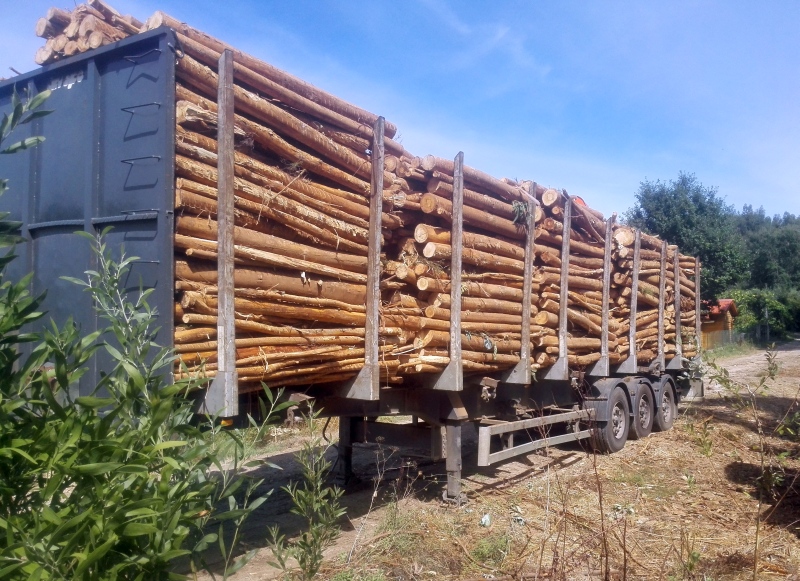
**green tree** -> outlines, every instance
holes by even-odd
[[[797,217],[789,213],[772,217],[766,216],[763,207],[756,210],[746,204],[738,218],[738,229],[744,238],[750,260],[749,276],[745,286],[750,288],[787,290],[793,288],[800,288],[800,224]]]
[[[718,195],[716,188],[703,186],[694,175],[681,172],[676,181],[643,181],[636,195],[636,205],[625,214],[626,223],[658,236],[672,244],[677,244],[681,252],[699,257],[703,265],[703,274],[701,286],[703,299],[713,299],[719,297],[728,289],[746,280],[748,272],[748,262],[743,238],[737,228],[737,212]]]

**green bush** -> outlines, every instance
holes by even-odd
[[[39,316],[33,310],[38,302],[25,294],[24,283],[6,286],[2,321],[15,320],[14,326],[5,325],[0,416],[0,471],[9,476],[2,481],[0,523],[5,532],[0,543],[0,577],[21,578],[151,579],[182,578],[173,572],[177,559],[189,560],[195,568],[203,565],[209,546],[219,547],[224,559],[226,576],[244,565],[252,554],[233,559],[233,547],[226,544],[221,523],[232,521],[234,544],[243,520],[267,498],[251,498],[260,482],[242,477],[248,448],[235,432],[222,431],[212,417],[197,421],[189,394],[191,382],[169,383],[173,356],[152,343],[154,314],[147,305],[147,290],[130,301],[123,293],[122,281],[135,257],[112,261],[109,250],[99,238],[94,246],[101,267],[83,283],[109,325],[106,343],[97,343],[98,333],[82,338],[73,324],[46,332],[44,340],[14,373],[14,347],[20,336],[6,333]],[[114,370],[104,376],[91,395],[73,397],[74,387],[91,355],[101,347],[115,360]],[[266,417],[280,407],[272,401],[272,410],[263,410]]]
[[[71,320],[62,329],[52,325],[41,334],[24,332],[27,325],[41,319],[41,297],[32,297],[28,291],[30,276],[16,283],[5,280],[5,267],[15,258],[11,252],[0,259],[0,579],[180,579],[186,577],[174,572],[177,564],[195,569],[203,565],[212,546],[222,552],[225,578],[246,563],[253,553],[233,558],[241,524],[267,497],[252,498],[260,482],[245,476],[251,446],[235,432],[223,432],[214,419],[194,415],[190,382],[171,383],[172,353],[153,344],[155,314],[147,304],[148,290],[129,298],[121,282],[135,258],[123,256],[116,262],[101,238],[93,239],[99,270],[87,272],[88,281],[74,281],[86,287],[108,329],[83,337]],[[76,395],[77,385],[90,359],[101,348],[110,355],[115,365],[88,395]],[[48,112],[33,112],[47,97],[36,97],[24,105],[15,94],[12,115],[2,118],[0,143],[19,125]],[[7,221],[8,215],[0,216],[0,248],[19,243],[20,224]],[[1,151],[8,153],[38,144],[43,138],[29,138]],[[268,390],[270,409],[263,405],[263,418],[281,408]],[[24,342],[34,345],[27,356],[20,355]],[[255,430],[254,440],[260,439],[266,422]]]
[[[312,407],[307,418],[308,437],[297,454],[297,459],[302,469],[302,484],[292,482],[283,489],[291,497],[293,506],[291,512],[303,518],[307,529],[291,542],[279,532],[277,525],[268,529],[271,550],[275,559],[269,564],[290,574],[290,578],[297,578],[308,581],[315,577],[323,562],[323,551],[333,544],[339,536],[340,530],[337,521],[346,513],[339,503],[344,490],[337,487],[328,487],[326,482],[331,470],[331,463],[324,457],[329,445],[323,444],[323,437],[313,428],[317,416]],[[298,572],[291,571],[289,558],[294,558],[297,562]]]
[[[735,320],[735,329],[740,332],[752,333],[758,325],[769,324],[771,338],[785,338],[789,331],[800,329],[800,294],[796,291],[786,291],[780,292],[756,289],[744,290],[738,289],[728,292],[729,297],[735,300],[739,313]]]

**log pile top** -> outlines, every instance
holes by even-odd
[[[162,26],[174,28],[185,54],[176,64],[175,249],[176,292],[174,345],[182,365],[175,373],[214,377],[219,370],[218,207],[218,63],[225,50],[233,51],[234,140],[233,169],[233,241],[236,368],[242,392],[259,389],[262,380],[272,387],[340,383],[357,376],[370,358],[369,329],[378,325],[377,368],[382,385],[416,382],[423,376],[435,377],[452,367],[457,353],[459,373],[493,375],[524,367],[529,376],[565,361],[570,369],[586,369],[599,364],[665,367],[673,359],[696,354],[698,262],[660,240],[616,223],[566,193],[531,182],[499,179],[455,160],[415,156],[393,139],[398,128],[384,121],[382,141],[375,141],[380,118],[158,11],[144,22],[120,14],[101,0],[91,0],[69,12],[53,8],[37,23],[36,33],[47,40],[35,57],[38,63],[47,63]],[[370,281],[375,279],[380,296],[378,322],[369,321]],[[369,211],[375,178],[382,179],[380,220]],[[370,267],[370,234],[379,236],[380,268]],[[384,154],[376,166],[374,152],[381,144]]]

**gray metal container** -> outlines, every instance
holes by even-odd
[[[107,243],[116,251],[122,245],[127,255],[140,257],[131,269],[125,285],[135,292],[141,287],[155,289],[149,301],[158,313],[158,343],[172,345],[174,297],[173,231],[174,215],[175,36],[169,29],[158,29],[53,64],[0,83],[0,115],[9,111],[14,87],[23,99],[49,88],[53,93],[42,108],[54,110],[52,114],[21,127],[11,136],[12,141],[35,135],[45,136],[46,141],[38,147],[12,155],[0,155],[0,176],[9,179],[9,191],[0,200],[0,209],[24,224],[22,232],[27,241],[15,250],[19,257],[8,267],[7,276],[14,281],[31,272],[33,294],[46,293],[42,308],[48,313],[36,326],[48,326],[51,319],[62,326],[71,316],[86,334],[102,325],[92,307],[90,295],[62,276],[85,278],[84,271],[97,267],[87,239],[76,235],[75,231],[98,232],[111,225]],[[101,369],[109,364],[101,356],[84,379],[81,393],[95,384]]]

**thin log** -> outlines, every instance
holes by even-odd
[[[366,274],[366,257],[352,255],[340,252],[335,252],[301,244],[281,237],[255,231],[237,226],[234,230],[234,238],[237,245],[250,247],[255,249],[275,251],[287,257],[297,258],[332,267],[358,273]],[[214,220],[189,216],[179,216],[176,220],[176,231],[190,236],[195,236],[209,240],[216,240],[217,224]]]
[[[522,308],[521,303],[503,300],[486,298],[466,297],[462,297],[462,310],[467,310],[475,312],[485,312],[502,313],[516,315],[522,315]],[[432,304],[437,307],[450,308],[450,295],[446,293],[440,293],[432,296]]]
[[[269,270],[249,268],[237,268],[234,273],[235,287],[270,289],[277,290],[301,296],[316,297],[338,300],[348,303],[354,302],[363,303],[366,290],[366,286],[342,282],[332,281],[320,282],[294,275],[282,274]],[[198,282],[213,285],[217,282],[215,266],[207,263],[198,263],[175,260],[175,274],[176,280],[184,280]]]
[[[462,263],[471,264],[486,270],[494,270],[498,272],[505,272],[515,274],[522,274],[525,265],[520,261],[510,258],[466,247],[462,249]],[[448,244],[440,244],[429,241],[423,249],[423,256],[428,259],[439,260],[450,259],[452,252],[452,247]]]
[[[524,189],[519,187],[513,187],[477,169],[464,165],[464,179],[483,188],[507,201],[527,201],[528,195]],[[453,175],[454,165],[453,161],[429,155],[422,159],[422,168],[427,171],[437,170],[445,174]]]
[[[480,311],[472,311],[462,308],[461,315],[461,320],[467,322],[485,322],[494,323],[513,324],[520,325],[522,321],[521,315],[514,315]],[[425,309],[424,313],[425,317],[450,321],[450,309],[438,307],[430,306]]]
[[[519,245],[492,237],[470,232],[463,232],[463,239],[464,247],[497,254],[519,260],[524,260],[524,248]],[[414,234],[415,241],[421,244],[431,242],[450,245],[450,230],[421,223],[415,227]]]
[[[522,224],[517,225],[510,221],[468,206],[463,206],[463,213],[464,223],[488,231],[497,233],[510,238],[522,240],[526,238]],[[452,221],[452,202],[444,198],[429,193],[422,196],[421,209],[427,214],[433,214],[442,218],[449,222]]]
[[[263,250],[253,248],[237,243],[234,247],[234,255],[243,260],[252,262],[258,265],[274,266],[297,271],[315,273],[343,281],[366,284],[367,278],[366,274],[361,274],[294,257],[290,257]],[[196,248],[216,252],[218,247],[216,240],[208,240],[176,233],[174,240],[176,247],[185,249]]]
[[[340,245],[347,250],[355,249],[366,252],[367,229],[347,223],[292,200],[287,199],[283,194],[275,192],[237,177],[234,184],[237,195],[256,203],[255,210],[266,216],[304,230],[303,222],[334,234],[337,239],[343,238],[355,244]],[[176,173],[212,187],[216,184],[216,168],[181,155],[176,155]],[[286,215],[301,219],[300,221],[284,219]]]
[[[464,191],[464,204],[482,210],[486,211],[503,218],[514,220],[518,214],[513,205],[484,194],[465,188]],[[432,179],[427,182],[427,192],[434,194],[447,199],[452,200],[453,190],[453,184],[449,182],[438,179]]]
[[[181,34],[221,54],[226,48],[234,51],[234,60],[241,63],[278,84],[295,92],[300,96],[312,101],[359,123],[359,133],[368,139],[372,137],[371,129],[378,116],[344,101],[308,83],[232,47],[200,31],[193,28],[162,12],[156,12],[145,22],[144,29],[149,30],[165,25],[173,28]],[[395,136],[397,129],[395,125],[387,121],[385,125],[386,136],[390,138]],[[403,149],[399,147],[401,154]]]

